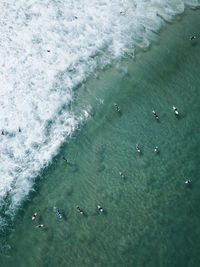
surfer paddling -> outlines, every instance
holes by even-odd
[[[99,205],[97,207],[100,212],[103,212],[103,208]]]
[[[60,210],[58,208],[56,212],[59,218],[62,218],[62,214]]]
[[[83,210],[78,206],[76,206],[77,210],[80,214],[83,214]]]
[[[63,155],[63,160],[67,162],[65,163],[69,163],[69,159],[68,161]]]
[[[159,118],[157,114],[153,109],[152,112],[155,118],[158,120]]]
[[[61,219],[62,218],[62,214],[60,210],[58,208],[54,207],[54,212],[56,212],[57,216]]]
[[[120,11],[120,15],[125,15],[127,13],[124,11]]]
[[[123,173],[121,172],[119,172],[120,176],[124,179],[125,177]]]
[[[45,225],[41,224],[39,225],[37,225],[36,228],[41,228]]]
[[[191,41],[197,38],[196,36],[191,36],[190,39]]]
[[[141,152],[141,150],[138,144],[136,144],[136,150],[139,152]]]
[[[158,147],[157,145],[154,149],[154,152],[158,152]]]
[[[32,216],[32,220],[36,220],[35,219],[37,215],[37,213],[34,213]]]
[[[176,115],[178,115],[179,114],[178,109],[174,106],[173,105],[173,110]]]
[[[120,110],[119,106],[116,104],[115,103],[115,108],[118,113]]]

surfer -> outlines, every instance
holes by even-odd
[[[115,105],[116,111],[118,111],[119,113],[120,109],[119,106],[116,104]]]
[[[193,40],[197,38],[196,36],[192,36],[191,35],[190,40]]]
[[[63,160],[67,162],[68,163],[69,163],[69,159],[68,161],[63,155]]]
[[[103,212],[103,208],[99,205],[97,207],[100,212]]]
[[[138,144],[136,144],[136,150],[139,152],[141,152],[140,148]]]
[[[173,105],[173,110],[177,116],[179,114],[178,111],[178,109],[174,106]]]
[[[56,212],[59,218],[62,218],[62,214],[60,210],[58,209],[56,209]]]
[[[1,135],[4,135],[4,130],[2,130]]]
[[[35,219],[37,215],[37,213],[34,213],[32,216],[32,220],[36,220]]]
[[[154,151],[157,152],[158,152],[158,146],[155,146]]]
[[[41,228],[45,225],[41,224],[39,225],[37,225],[36,228]]]
[[[159,118],[155,111],[153,109],[152,112],[155,118],[158,119],[159,119]]]
[[[120,11],[120,15],[125,15],[126,14],[125,11]]]
[[[83,214],[83,210],[81,210],[79,206],[76,206],[77,209],[80,214]]]
[[[124,174],[121,172],[119,172],[120,176],[123,178],[125,178]]]
[[[19,127],[18,131],[21,132],[21,128]]]
[[[189,180],[187,180],[186,179],[185,184],[190,184],[191,182],[190,178]]]

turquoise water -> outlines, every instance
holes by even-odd
[[[183,16],[177,17],[174,24],[167,25],[160,35],[160,41],[152,46],[149,51],[137,53],[136,60],[128,59],[114,64],[87,81],[75,91],[75,101],[70,108],[78,114],[81,107],[90,107],[88,120],[62,148],[60,153],[54,160],[51,166],[43,172],[28,200],[24,204],[10,225],[11,231],[1,237],[3,245],[1,259],[1,266],[109,266],[137,266],[192,267],[200,265],[199,224],[199,149],[199,116],[200,112],[199,99],[200,95],[199,87],[200,40],[188,41],[190,35],[198,33],[200,26],[199,17],[200,11],[187,10]],[[63,218],[59,219],[53,211],[54,205],[63,212]],[[172,110],[173,104],[179,108],[180,116],[176,117]],[[160,118],[159,122],[154,119],[152,109],[156,110]],[[85,215],[79,214],[76,209],[77,204],[83,209]],[[122,113],[116,113],[114,103],[119,104]],[[98,204],[102,205],[105,212],[100,214],[97,209]],[[32,222],[31,215],[35,212],[39,213],[36,220]],[[142,153],[138,153],[135,148],[136,142],[140,145]],[[188,177],[193,181],[188,187],[184,182]],[[45,224],[43,229],[34,229],[40,223]],[[71,162],[68,166],[61,156],[68,158]],[[153,153],[156,144],[159,148],[159,153]],[[118,172],[124,172],[125,180],[120,176]]]

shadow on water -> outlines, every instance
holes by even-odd
[[[69,220],[68,219],[66,215],[64,214],[66,213],[62,213],[62,219],[65,221]]]
[[[76,163],[74,163],[70,161],[71,162],[63,162],[65,163],[64,166],[69,167],[72,172],[78,172],[79,170],[79,169]]]
[[[42,229],[42,231],[47,232],[49,231],[48,227],[45,227],[45,225]]]
[[[84,218],[88,218],[88,213],[84,211],[83,214],[81,214]]]
[[[184,118],[184,115],[176,115],[174,116],[178,119],[176,120],[180,120]]]
[[[137,153],[139,157],[143,156],[143,149],[141,149],[139,153],[138,151]]]
[[[96,216],[107,216],[108,214],[108,213],[104,208],[103,212],[97,211],[96,212]]]
[[[123,115],[122,111],[120,110],[117,112],[120,117]]]
[[[103,216],[107,216],[108,214],[108,213],[104,208],[103,212],[101,212],[97,210],[93,212],[92,213],[87,215],[87,217],[92,217]]]
[[[195,46],[199,45],[197,38],[196,40],[192,40],[191,42],[191,46],[193,47],[197,47]]]
[[[105,169],[105,165],[101,163],[100,164],[98,168],[97,167],[97,172],[103,172]]]
[[[193,183],[189,183],[191,184],[185,184],[185,186],[186,186],[188,190],[193,190],[194,186]]]

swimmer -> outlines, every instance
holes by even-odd
[[[138,144],[136,144],[136,150],[139,152],[141,152],[140,148]]]
[[[124,174],[121,172],[119,172],[120,176],[123,178],[125,178]]]
[[[126,14],[125,11],[120,11],[120,15],[125,15]]]
[[[32,220],[34,220],[36,218],[37,214],[38,213],[34,213],[32,216]]]
[[[158,152],[158,147],[157,145],[154,149],[155,152]]]
[[[62,218],[62,214],[60,210],[56,207],[53,207],[53,211],[57,214],[59,218]]]
[[[62,218],[62,214],[60,210],[58,209],[56,209],[56,212],[59,218]]]
[[[4,135],[4,130],[2,130],[1,135]]]
[[[50,50],[47,50],[47,52],[50,52]]]
[[[186,179],[185,184],[190,184],[191,182],[190,178],[189,180],[187,180]]]
[[[68,161],[63,155],[63,160],[67,162],[68,163],[69,163],[69,159]]]
[[[37,225],[36,228],[41,228],[45,225],[42,224],[41,225]]]
[[[19,127],[18,131],[21,132],[21,128]]]
[[[178,109],[174,106],[173,105],[173,110],[177,116],[179,114],[178,111]]]
[[[79,206],[76,206],[77,209],[80,214],[83,214],[83,210],[81,210]]]
[[[103,212],[103,208],[99,205],[97,207],[100,212]]]
[[[120,109],[119,106],[116,104],[115,105],[116,111],[118,111],[119,113]]]
[[[152,112],[155,118],[158,119],[159,119],[159,118],[155,111],[153,109]]]
[[[197,38],[196,36],[192,36],[191,35],[190,40],[193,40]]]

